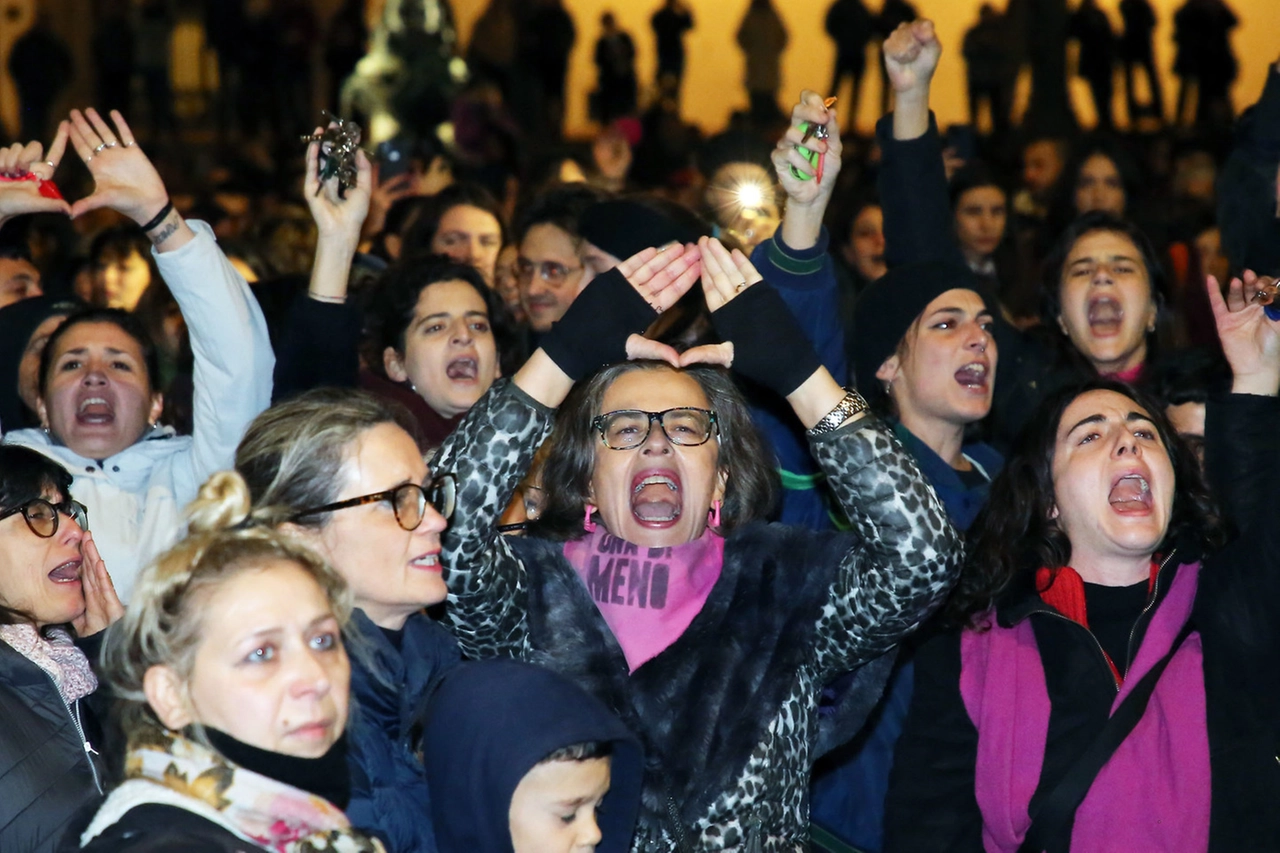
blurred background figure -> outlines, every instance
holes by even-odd
[[[836,0],[828,10],[825,20],[825,30],[835,44],[836,56],[833,78],[828,94],[834,96],[839,95],[845,76],[851,77],[852,91],[846,107],[842,107],[846,115],[846,132],[852,132],[856,124],[856,118],[866,61],[867,46],[876,34],[876,20],[866,7],[862,0]]]
[[[752,0],[737,33],[737,41],[744,54],[746,65],[745,85],[750,99],[750,113],[752,121],[762,127],[770,127],[782,119],[777,100],[777,93],[781,83],[781,57],[790,37],[777,10],[770,0]]]
[[[1237,76],[1238,66],[1230,42],[1231,30],[1238,26],[1238,19],[1223,0],[1188,0],[1174,15],[1174,39],[1177,51],[1173,71],[1181,79],[1174,123],[1183,125],[1193,88],[1196,94],[1194,119],[1189,124],[1200,130],[1207,130],[1230,121],[1234,115],[1229,96],[1230,86]]]
[[[72,58],[65,41],[52,29],[51,20],[47,12],[39,12],[33,26],[14,43],[9,55],[8,68],[20,101],[20,125],[19,138],[26,140],[46,140],[50,135],[50,113],[55,101],[71,80],[74,69]]]
[[[1157,20],[1149,0],[1121,0],[1119,9],[1123,22],[1123,29],[1118,46],[1118,57],[1124,69],[1126,93],[1130,126],[1134,126],[1140,117],[1150,116],[1163,123],[1164,110],[1161,83],[1154,62],[1152,36]],[[1144,71],[1150,95],[1146,103],[1139,105],[1137,95],[1135,70]]]
[[[526,103],[523,98],[513,99],[513,106],[527,105],[517,117],[531,136],[545,135],[558,140],[563,134],[566,80],[569,57],[576,39],[576,29],[572,18],[560,0],[532,0],[532,6],[519,20],[517,56],[521,79],[527,79],[533,90],[521,93],[529,98]]]
[[[1088,81],[1097,118],[1097,125],[1100,129],[1111,130],[1114,125],[1112,110],[1113,82],[1115,58],[1115,38],[1106,13],[1098,7],[1096,0],[1082,0],[1078,9],[1071,15],[1067,31],[1068,39],[1077,43],[1076,74]]]
[[[663,6],[651,17],[651,26],[655,34],[657,57],[657,83],[661,92],[674,98],[678,106],[680,87],[684,77],[685,61],[684,34],[693,28],[694,20],[688,7],[680,0],[664,0]]]
[[[631,36],[619,27],[613,12],[605,11],[601,17],[601,33],[595,45],[594,60],[597,70],[597,88],[592,112],[597,120],[606,125],[618,118],[634,114],[637,106],[637,80],[635,68],[635,47]]]
[[[1012,90],[1016,75],[1016,55],[1008,44],[1009,34],[1005,18],[989,3],[984,3],[979,10],[979,21],[965,34],[962,50],[967,70],[967,87],[970,123],[976,128],[980,126],[980,116],[983,103],[987,106],[991,120],[992,132],[1001,137],[1009,128],[1012,102]]]
[[[506,101],[510,102],[513,93],[512,78],[516,57],[518,38],[515,0],[491,0],[476,22],[468,45],[467,60],[469,69],[474,77],[486,79],[497,85]]]

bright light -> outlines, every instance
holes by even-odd
[[[735,190],[738,202],[742,208],[749,209],[759,209],[763,205],[765,197],[764,188],[755,183],[741,183]]]

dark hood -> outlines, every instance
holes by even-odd
[[[0,309],[0,429],[6,432],[36,425],[34,417],[28,414],[18,394],[18,370],[24,352],[33,333],[48,317],[60,315],[66,316],[85,306],[77,300],[46,295],[25,299]]]
[[[604,838],[596,849],[601,853],[624,853],[629,849],[638,810],[643,766],[640,745],[626,727],[599,701],[561,675],[541,667],[510,660],[493,660],[463,664],[446,677],[427,707],[422,752],[432,800],[433,820],[439,853],[512,853],[508,814],[513,793],[526,772],[555,750],[582,742],[604,741],[612,744],[611,786],[597,817]]]

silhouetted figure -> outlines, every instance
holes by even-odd
[[[1125,26],[1118,45],[1118,55],[1124,69],[1129,119],[1131,126],[1140,115],[1152,114],[1163,122],[1163,100],[1160,78],[1154,64],[1152,37],[1157,21],[1149,0],[1121,0],[1119,9]],[[1137,69],[1142,69],[1146,76],[1151,95],[1150,101],[1144,105],[1138,105],[1135,83]]]
[[[515,64],[518,39],[517,30],[517,20],[514,0],[490,0],[489,4],[475,23],[468,47],[467,58],[469,69],[473,76],[489,80],[497,85],[502,93],[505,101],[510,102],[513,95],[512,76]]]
[[[861,0],[836,0],[829,9],[825,21],[825,30],[835,44],[836,56],[833,80],[829,90],[830,96],[838,95],[844,78],[850,76],[852,84],[852,96],[845,111],[848,130],[852,130],[855,125],[863,76],[866,66],[867,46],[877,33],[876,20]]]
[[[319,39],[319,25],[309,0],[273,0],[274,7],[272,16],[276,35],[275,70],[272,82],[276,90],[276,119],[279,130],[286,135],[311,131],[314,126],[316,110],[313,104],[313,73],[312,56]]]
[[[1025,30],[1020,35],[1024,38],[1032,75],[1032,89],[1028,108],[1023,119],[1023,129],[1034,134],[1066,135],[1077,130],[1077,120],[1070,104],[1067,87],[1066,43],[1069,17],[1066,0],[1022,0],[1023,7],[1015,20],[1025,21]]]
[[[1078,49],[1076,73],[1088,81],[1100,129],[1109,130],[1114,127],[1112,105],[1115,52],[1115,38],[1106,14],[1097,5],[1096,0],[1082,0],[1078,9],[1070,16],[1067,33],[1069,39],[1077,41]]]
[[[1196,108],[1194,125],[1199,128],[1221,127],[1232,120],[1233,113],[1229,98],[1229,89],[1238,72],[1237,63],[1230,45],[1230,31],[1238,25],[1238,19],[1222,0],[1188,0],[1174,16],[1176,53],[1174,71],[1180,78],[1180,84],[1175,122],[1182,123],[1192,87],[1196,89]]]
[[[37,140],[48,142],[50,128],[50,113],[58,96],[71,79],[73,70],[72,58],[66,44],[52,29],[48,12],[39,12],[31,28],[15,41],[10,51],[8,66],[20,103],[20,130],[18,138],[24,141]]]
[[[966,34],[963,41],[962,52],[967,68],[967,85],[970,119],[971,125],[978,126],[981,107],[985,101],[991,115],[993,132],[1000,136],[1009,129],[1013,84],[1016,73],[1016,58],[1009,44],[1009,28],[1006,19],[989,3],[984,3],[979,9],[979,20]]]
[[[402,131],[420,139],[431,138],[439,124],[448,119],[450,102],[458,90],[458,81],[452,75],[451,63],[455,57],[456,34],[451,6],[446,0],[397,0],[384,6],[388,50],[400,61],[401,70],[390,98],[391,109]]]
[[[231,36],[237,44],[236,52],[241,79],[237,100],[237,105],[242,131],[248,137],[271,131],[274,126],[274,87],[271,82],[275,69],[275,33],[270,0],[245,0],[243,14],[238,23],[238,31]],[[216,4],[222,0],[210,0]]]
[[[790,37],[777,11],[769,0],[752,0],[737,33],[737,41],[744,53],[746,61],[745,83],[750,99],[752,121],[761,126],[769,126],[782,117],[777,102],[777,93],[781,83],[780,59]]]
[[[900,24],[911,22],[919,16],[916,8],[907,0],[885,0],[876,20],[881,40],[888,37]],[[880,114],[888,111],[891,91],[884,62],[877,60],[876,64],[879,69],[881,88]]]
[[[565,85],[569,56],[576,38],[576,31],[572,18],[559,0],[533,0],[534,4],[527,16],[520,21],[518,55],[523,72],[530,75],[532,102],[521,116],[528,131],[534,135],[547,135],[556,140],[562,135],[565,98]],[[521,98],[517,97],[513,102],[513,106],[521,104]]]
[[[145,0],[138,9],[136,49],[136,67],[143,84],[143,91],[153,132],[171,132],[176,128],[170,73],[171,39],[175,20],[172,8],[166,0]]]
[[[630,35],[619,28],[612,12],[604,12],[601,17],[602,32],[595,45],[594,59],[597,69],[598,120],[605,124],[611,123],[614,119],[635,113],[637,102],[637,79],[635,69],[635,47]]]
[[[131,113],[130,106],[131,84],[135,68],[135,44],[134,31],[127,0],[111,0],[105,6],[101,17],[97,21],[91,43],[95,74],[96,107],[104,113],[115,108],[128,117]]]
[[[665,91],[675,95],[678,104],[679,88],[683,80],[685,63],[684,34],[694,27],[693,17],[688,7],[680,0],[665,0],[664,5],[651,17],[651,25],[655,35],[657,58],[657,83]]]
[[[368,33],[365,15],[365,0],[344,0],[343,4],[334,14],[329,22],[324,51],[324,60],[328,77],[329,91],[326,108],[332,111],[338,107],[342,85],[366,52]]]
[[[245,0],[205,0],[204,23],[206,42],[213,50],[217,60],[218,88],[215,105],[216,124],[220,133],[225,135],[238,125],[243,129],[245,117],[250,108],[245,102],[246,77],[244,67],[246,44],[246,23]]]

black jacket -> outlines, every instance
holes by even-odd
[[[83,734],[89,713],[83,699],[68,709],[50,676],[9,646],[0,641],[0,851],[7,853],[41,853],[55,850],[63,829],[78,809],[101,798],[100,770],[86,750],[87,737]]]
[[[93,810],[87,810],[75,824],[69,827],[60,853],[71,853],[82,850],[86,853],[194,853],[259,853],[265,849],[244,840],[222,827],[186,809],[158,804],[146,804],[131,809],[82,849],[79,845],[79,837],[94,815]]]
[[[1221,550],[1204,556],[1192,618],[1202,642],[1211,781],[1210,851],[1280,850],[1280,764],[1275,757],[1280,751],[1280,529],[1255,507],[1273,507],[1280,488],[1272,444],[1280,423],[1280,399],[1235,394],[1209,404],[1206,428],[1209,475],[1243,533]],[[982,821],[973,787],[978,735],[961,699],[959,633],[953,632],[930,640],[917,655],[916,690],[905,730],[896,753],[886,820],[886,851],[981,851]],[[1042,608],[1033,591],[1025,590],[996,608],[1000,622],[1032,618],[1052,707],[1040,794],[1047,778],[1058,778],[1077,753],[1069,747],[1086,742],[1103,722],[1115,697],[1114,681],[1087,630],[1064,619],[1035,616]],[[1157,591],[1168,588],[1166,574],[1200,555],[1179,552],[1162,571]],[[1140,642],[1146,619],[1138,620],[1134,648]]]

